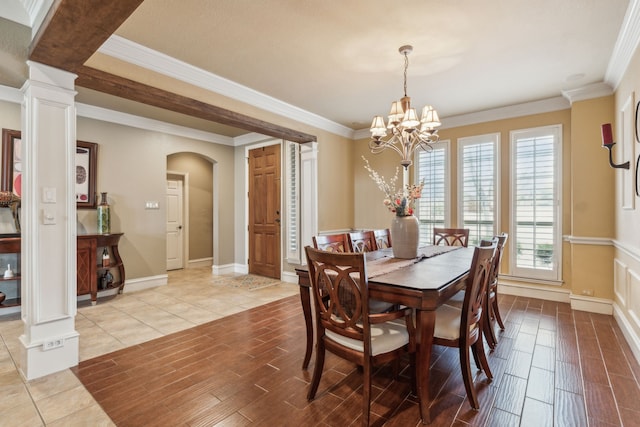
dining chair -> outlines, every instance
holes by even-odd
[[[469,234],[470,230],[466,228],[443,228],[433,227],[433,245],[455,246],[459,246],[468,247]]]
[[[411,372],[415,372],[415,329],[412,310],[408,308],[381,313],[370,313],[368,301],[368,284],[365,254],[361,253],[346,254],[317,250],[308,246],[305,248],[316,315],[315,320],[317,341],[316,346],[316,359],[312,379],[307,397],[310,402],[315,398],[323,371],[326,350],[361,367],[363,372],[362,413],[362,425],[368,427],[371,401],[371,386],[373,367],[396,360],[408,353],[410,354]],[[354,295],[354,300],[346,305],[340,296],[344,290]]]
[[[490,348],[495,349],[497,345],[497,338],[494,327],[492,322],[497,322],[501,330],[505,330],[505,326],[500,314],[498,302],[498,276],[504,247],[508,238],[508,234],[504,232],[494,237],[497,241],[496,252],[492,267],[491,275],[488,282],[487,289],[486,313],[485,317],[484,326],[485,337]]]
[[[342,253],[349,252],[353,252],[351,247],[349,243],[348,235],[345,233],[336,234],[318,235],[312,237],[313,243],[314,248],[325,251],[332,252],[337,252]]]
[[[485,354],[483,342],[483,312],[485,305],[486,289],[491,273],[492,265],[496,250],[497,242],[493,242],[492,246],[479,247],[475,248],[466,288],[462,308],[460,308],[445,304],[437,308],[433,343],[437,345],[458,348],[463,380],[470,405],[475,409],[479,409],[479,404],[473,381],[473,374],[471,370],[469,350],[471,349],[476,365],[491,381],[493,377]]]
[[[376,243],[378,249],[391,248],[392,246],[390,230],[388,228],[382,229],[374,230],[374,234]]]
[[[375,236],[373,231],[369,230],[370,231],[362,231],[352,232],[348,233],[349,244],[353,252],[359,253],[360,252],[369,252],[374,251],[378,249]]]

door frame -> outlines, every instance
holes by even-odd
[[[273,139],[269,139],[258,143],[244,146],[244,174],[245,188],[244,192],[245,196],[244,222],[243,226],[244,234],[244,273],[248,274],[249,267],[248,263],[249,253],[249,170],[248,162],[249,156],[249,151],[259,148],[276,145],[281,145],[280,156],[281,165],[283,164],[284,146],[282,139]],[[284,168],[281,167],[280,178],[280,197],[281,229],[286,220],[283,210],[283,205],[284,196],[283,192],[284,184]],[[280,237],[280,276],[282,280],[284,262],[283,257],[283,234],[281,230]]]
[[[176,177],[177,179],[182,181],[183,191],[182,209],[183,223],[183,251],[182,249],[183,260],[182,264],[184,269],[189,268],[188,262],[189,258],[189,173],[167,170],[165,180],[170,179],[170,176]],[[165,224],[166,222],[166,211],[165,213]]]

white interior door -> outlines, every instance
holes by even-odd
[[[167,270],[172,270],[184,268],[184,239],[183,216],[183,180],[167,179],[166,196],[167,216],[166,235],[167,249],[166,247],[167,259],[166,265]]]

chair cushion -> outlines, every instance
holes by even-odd
[[[371,337],[372,355],[374,356],[388,352],[402,347],[409,343],[409,336],[405,324],[386,322],[379,324],[371,325]],[[362,352],[364,351],[364,345],[362,341],[349,338],[327,330],[325,331],[327,338],[351,349]]]
[[[378,300],[373,299],[369,299],[369,312],[372,313],[383,313],[389,310],[394,307],[394,304]]]
[[[463,304],[465,295],[465,291],[461,290],[455,294],[448,300],[447,300],[446,304],[451,306],[456,307],[461,309]]]
[[[434,332],[434,337],[450,340],[455,340],[460,338],[461,309],[445,304],[437,308],[436,313],[436,318]]]

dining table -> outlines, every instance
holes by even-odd
[[[407,306],[415,309],[416,317],[416,389],[419,401],[421,419],[424,424],[431,423],[429,388],[429,379],[436,314],[436,309],[464,287],[469,273],[475,248],[470,247],[432,246],[420,247],[416,259],[404,259],[394,258],[392,248],[388,248],[365,253],[370,299]],[[296,268],[307,336],[307,342],[303,366],[303,370],[308,367],[313,347],[313,327],[310,290],[311,284],[306,265]]]

